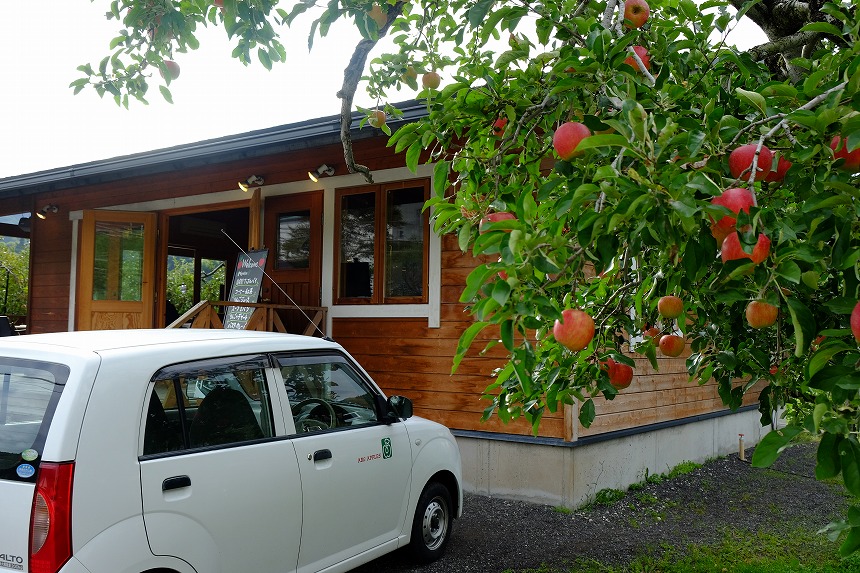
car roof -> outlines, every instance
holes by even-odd
[[[335,343],[321,338],[299,335],[268,332],[216,329],[166,328],[164,329],[138,329],[79,331],[24,335],[4,338],[3,347],[24,347],[34,345],[41,345],[67,348],[71,350],[96,352],[154,345],[168,345],[186,342],[235,342],[254,340],[272,342],[276,341],[280,350],[307,350],[341,348]]]

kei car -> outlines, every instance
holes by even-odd
[[[225,330],[167,329],[73,332],[4,338],[0,359],[0,570],[40,573],[244,573],[346,571],[403,546],[420,560],[429,561],[442,555],[462,506],[461,467],[458,447],[448,428],[413,415],[411,401],[401,396],[386,398],[370,377],[340,345],[324,339],[283,334]]]

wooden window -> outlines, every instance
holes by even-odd
[[[336,195],[336,252],[335,303],[340,304],[388,304],[427,303],[429,222],[423,206],[429,195],[429,182],[423,180],[383,184],[337,190]]]

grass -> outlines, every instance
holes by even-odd
[[[517,570],[507,570],[506,573],[749,573],[857,573],[860,569],[860,554],[842,560],[837,555],[837,545],[828,541],[826,537],[809,531],[798,530],[781,533],[752,533],[736,531],[727,531],[719,543],[712,545],[691,545],[682,550],[674,547],[657,548],[644,555],[635,556],[630,563],[621,565],[604,563],[597,560],[578,560],[561,567],[543,566],[537,569]]]

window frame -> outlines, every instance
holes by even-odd
[[[386,265],[385,250],[387,239],[386,228],[388,219],[387,200],[389,192],[406,189],[423,188],[423,202],[428,201],[430,194],[430,180],[425,178],[335,189],[334,214],[333,267],[332,298],[334,305],[376,305],[425,304],[429,303],[429,271],[430,235],[429,212],[422,209],[421,217],[423,250],[422,255],[422,294],[418,296],[387,296],[385,289],[386,278],[385,273]],[[340,295],[341,261],[342,199],[347,196],[374,193],[374,266],[372,276],[374,288],[370,297],[346,297]]]

